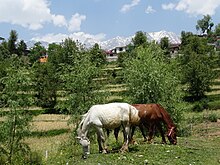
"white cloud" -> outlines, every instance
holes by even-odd
[[[50,9],[49,6],[50,5],[48,0],[15,0],[17,1],[11,0],[0,0],[0,13],[1,11],[0,18],[0,23],[3,22],[18,25],[27,28],[31,30],[38,30],[42,28],[45,24],[49,23],[53,23],[54,26],[63,27],[69,28],[67,29],[71,31],[76,31],[80,30],[81,23],[86,17],[77,13],[73,15],[72,19],[68,22],[63,15],[60,15],[52,14]]]
[[[65,17],[62,15],[52,15],[52,19],[55,26],[60,26],[58,27],[67,26],[67,23]]]
[[[123,13],[125,13],[129,11],[130,10],[132,10],[130,9],[139,4],[140,0],[131,0],[133,1],[129,4],[127,4],[123,5],[120,11]]]
[[[162,4],[162,9],[166,10],[170,10],[174,9],[176,5],[174,3],[171,3],[167,4]]]
[[[95,35],[88,34],[83,32],[77,32],[73,33],[68,35],[69,34],[61,34],[63,33],[55,34],[48,34],[44,36],[40,36],[32,38],[31,40],[36,41],[42,41],[50,43],[57,42],[61,42],[65,40],[66,38],[70,38],[74,40],[80,40],[78,41],[83,42],[88,39],[92,39],[98,42],[104,40],[106,35],[104,33],[100,33]]]
[[[155,8],[154,10],[152,6],[147,6],[146,10],[145,8],[145,13],[150,14],[156,12]]]
[[[209,14],[210,15],[214,15],[217,8],[220,7],[220,0],[208,0],[204,1],[198,0],[180,0],[178,3],[174,4],[175,3],[163,4],[162,7],[165,10],[170,10],[174,9],[178,11],[183,11],[191,15],[196,15],[194,16],[201,15],[205,15]]]
[[[78,13],[77,13],[73,15],[70,21],[69,20],[68,30],[72,32],[73,31],[80,31],[80,29],[82,21],[83,21],[87,18],[86,17],[85,15],[81,15]]]

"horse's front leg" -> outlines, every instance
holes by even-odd
[[[105,139],[104,132],[102,128],[97,128],[97,139],[99,147],[99,152],[102,153],[107,153],[107,146],[105,144]]]
[[[130,138],[130,126],[124,126],[126,127],[123,126],[124,139],[124,143],[121,149],[120,150],[121,152],[125,152],[128,151],[128,147]]]
[[[161,135],[162,139],[162,144],[166,144],[166,140],[164,134],[162,127],[160,123],[157,123],[157,127]]]
[[[147,140],[146,134],[145,134],[144,130],[144,126],[141,122],[139,126],[139,127],[143,137],[144,137],[144,142],[148,141]]]

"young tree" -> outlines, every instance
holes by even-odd
[[[220,23],[216,25],[215,28],[214,32],[215,36],[220,36]]]
[[[1,122],[0,127],[0,148],[1,156],[5,156],[7,160],[6,160],[5,164],[14,164],[14,162],[21,164],[23,157],[28,155],[30,150],[28,146],[23,141],[25,137],[30,133],[29,125],[32,118],[27,112],[26,109],[33,103],[33,99],[30,96],[30,89],[31,81],[29,75],[31,71],[27,68],[21,67],[16,63],[20,60],[16,57],[12,57],[10,63],[11,65],[6,67],[6,75],[0,79],[1,83],[5,85],[0,95],[1,100],[3,100],[8,108],[5,112],[6,113],[5,120]],[[1,111],[2,113],[2,108]]]
[[[6,59],[10,57],[10,53],[8,49],[7,43],[8,42],[4,41],[0,44],[0,61],[4,61]]]
[[[57,91],[59,88],[59,80],[58,80],[55,66],[51,63],[49,62],[45,62],[47,63],[34,63],[36,64],[32,67],[34,72],[33,75],[34,88],[36,93],[35,98],[36,96],[36,105],[44,108],[48,108],[51,110],[53,110],[57,102]]]
[[[203,19],[197,21],[196,29],[199,30],[201,30],[202,35],[203,34],[207,33],[208,34],[211,32],[212,28],[214,25],[215,24],[211,21],[212,19],[210,15],[205,15],[204,14]]]
[[[103,102],[102,97],[103,93],[105,96],[105,93],[99,92],[100,88],[102,87],[102,83],[95,80],[101,73],[101,67],[97,67],[91,60],[90,51],[86,51],[78,47],[75,42],[70,39],[66,39],[62,45],[62,57],[64,57],[62,63],[59,64],[59,70],[57,70],[58,79],[61,83],[60,89],[66,92],[63,95],[66,99],[57,103],[56,108],[62,111],[66,111],[74,116],[80,114],[84,113],[92,105],[98,102],[100,103]]]
[[[213,67],[213,63],[212,63],[214,52],[215,54],[214,49],[207,44],[207,40],[204,38],[200,38],[197,36],[189,36],[187,40],[188,43],[181,47],[181,52],[182,56],[180,56],[181,66],[182,66],[183,78],[183,83],[187,85],[187,89],[188,93],[191,97],[192,101],[199,100],[205,97],[205,92],[209,90],[210,88],[211,83],[214,77],[212,69]]]
[[[17,42],[18,35],[16,31],[15,30],[11,30],[9,39],[8,40],[8,49],[11,55],[12,54],[17,54],[16,42]]]
[[[177,104],[180,102],[181,96],[181,92],[179,82],[178,71],[178,67],[171,61],[168,65],[165,61],[163,54],[163,52],[158,45],[152,43],[147,47],[143,48],[141,47],[136,50],[137,54],[136,58],[134,58],[127,62],[125,69],[124,76],[128,89],[127,93],[131,99],[131,103],[160,103],[169,109],[168,110],[174,117],[176,122],[180,120],[181,114],[181,110],[177,108]]]
[[[169,51],[170,47],[169,38],[167,37],[163,37],[162,39],[161,37],[160,44],[160,48],[164,51],[164,55],[166,55],[166,57],[170,57],[170,49]]]
[[[27,46],[25,42],[23,41],[25,40],[22,40],[18,43],[17,47],[17,51],[19,56],[22,56],[27,55]]]
[[[46,49],[42,46],[40,42],[38,42],[34,44],[34,48],[33,46],[30,50],[29,56],[31,65],[32,64],[35,63],[37,61],[38,61],[41,56],[45,56],[46,54]]]
[[[91,58],[91,60],[97,67],[104,66],[102,65],[106,64],[106,56],[103,50],[102,51],[97,43],[90,49],[90,53],[89,51]]]
[[[138,47],[142,45],[142,46],[147,44],[147,38],[146,33],[142,32],[143,31],[140,31],[136,32],[134,39],[133,37],[132,39],[132,44],[135,46],[133,47]]]
[[[65,61],[63,57],[64,56],[63,53],[63,49],[61,45],[60,44],[52,43],[51,45],[50,43],[47,51],[48,57],[48,62],[52,63],[58,70],[59,68],[59,64],[64,63],[65,63]]]

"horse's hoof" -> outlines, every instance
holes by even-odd
[[[121,148],[119,152],[121,153],[125,153],[129,151],[128,148]]]
[[[102,151],[102,154],[107,154],[108,152],[108,150],[106,149]]]
[[[82,155],[82,159],[87,159],[89,157],[86,155]]]

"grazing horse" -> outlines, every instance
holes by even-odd
[[[167,128],[168,132],[167,133],[167,137],[171,144],[172,144],[176,145],[177,143],[176,133],[177,131],[176,127],[167,111],[160,105],[158,104],[132,104],[139,112],[138,114],[141,119],[141,123],[140,121],[138,125],[141,131],[144,138],[144,141],[149,141],[147,142],[151,143],[153,136],[155,128],[157,128],[159,131],[162,137],[162,143],[165,143],[166,145],[166,140],[164,134],[161,123],[164,123]],[[132,138],[134,134],[135,126],[134,124],[131,128],[132,129],[131,131],[130,142],[134,141],[133,140]],[[120,128],[120,127],[114,129],[114,133],[116,140],[118,139],[118,135]],[[144,128],[142,127],[146,127],[149,131],[148,138],[147,140],[146,136],[144,132]]]
[[[81,121],[77,130],[78,137],[79,141],[83,148],[83,158],[87,158],[87,156],[89,153],[90,142],[88,138],[87,139],[87,134],[90,128],[91,127],[95,127],[96,129],[98,145],[99,145],[99,151],[103,153],[107,153],[107,148],[105,142],[105,138],[103,130],[103,128],[110,129],[114,129],[120,127],[124,128],[123,129],[124,137],[124,142],[120,150],[121,151],[123,152],[128,151],[128,146],[130,137],[130,128],[132,124],[137,124],[140,122],[140,118],[138,115],[138,110],[132,106],[126,103],[108,103],[110,104],[93,105],[89,110],[83,117]]]

